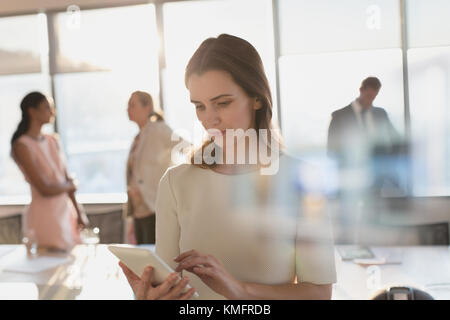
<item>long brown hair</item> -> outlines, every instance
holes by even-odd
[[[185,81],[186,87],[189,77],[193,74],[197,74],[201,75],[207,71],[214,70],[224,71],[230,74],[232,78],[246,93],[250,98],[257,98],[261,101],[262,107],[255,111],[255,128],[259,139],[259,129],[267,129],[268,133],[268,145],[270,146],[272,125],[272,98],[269,83],[266,76],[261,58],[256,49],[247,41],[238,37],[226,34],[222,34],[215,38],[209,38],[202,42],[202,43],[191,58],[186,68],[185,77]],[[214,141],[208,140],[203,143],[201,148],[192,152],[190,162],[195,165],[194,159],[198,151],[202,153],[202,163],[197,165],[203,168],[213,168],[217,163],[209,164],[205,163],[203,155],[204,149]],[[281,143],[281,136],[277,135],[276,139]],[[212,156],[216,155],[213,150]]]
[[[26,133],[30,126],[31,120],[28,110],[32,108],[37,109],[42,102],[46,99],[46,96],[40,92],[35,91],[28,94],[23,98],[20,104],[21,111],[22,115],[21,119],[16,129],[11,138],[11,148],[14,144],[17,139],[18,139],[24,134]],[[13,155],[12,151],[11,153],[12,157]]]

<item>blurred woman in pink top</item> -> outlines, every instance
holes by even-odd
[[[24,97],[21,103],[22,118],[16,131],[13,135],[11,141],[12,150],[11,155],[23,173],[26,180],[30,184],[32,199],[23,216],[23,227],[24,235],[35,240],[39,247],[69,251],[75,245],[81,242],[79,229],[87,226],[88,220],[80,205],[76,201],[75,196],[76,186],[74,182],[68,175],[64,156],[58,140],[56,136],[41,133],[42,126],[52,120],[54,113],[46,97],[41,92],[31,92]]]

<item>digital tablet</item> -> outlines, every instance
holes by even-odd
[[[143,273],[145,268],[149,265],[153,267],[153,281],[152,285],[159,285],[170,275],[168,274],[175,272],[168,264],[153,252],[148,249],[124,246],[111,245],[107,248],[133,272],[140,277]],[[188,284],[185,289],[184,292],[190,289],[192,287]],[[198,294],[196,291],[192,297],[198,298]],[[181,280],[181,276],[177,281]]]

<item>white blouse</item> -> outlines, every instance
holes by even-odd
[[[151,213],[155,212],[155,206],[158,184],[166,169],[174,164],[171,159],[172,148],[180,142],[171,140],[173,130],[163,121],[153,122],[149,121],[140,132],[140,136],[135,149],[130,155],[134,157],[132,168],[133,174],[131,178],[127,172],[127,180],[133,179],[131,181],[127,181],[127,185],[134,184],[138,187],[147,208]],[[144,216],[138,212],[134,212],[133,215],[138,218],[146,216],[146,210],[144,209]]]
[[[222,262],[224,266],[233,276],[242,281],[264,284],[281,284],[292,283],[297,276],[298,282],[307,282],[317,284],[330,284],[336,282],[333,240],[331,229],[325,208],[325,203],[318,193],[319,188],[311,167],[286,156],[281,156],[279,173],[271,176],[261,175],[257,172],[237,175],[221,174],[209,169],[204,169],[188,164],[182,164],[168,169],[160,181],[156,203],[156,253],[175,269],[177,264],[172,260],[181,253],[194,249],[203,254],[210,254]],[[184,272],[191,279],[190,283],[197,291],[202,299],[225,299],[208,287],[195,274]]]

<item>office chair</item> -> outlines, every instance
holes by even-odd
[[[375,295],[371,300],[435,300],[431,295],[424,291],[420,290],[416,288],[408,287],[399,287],[390,287],[382,290]]]

